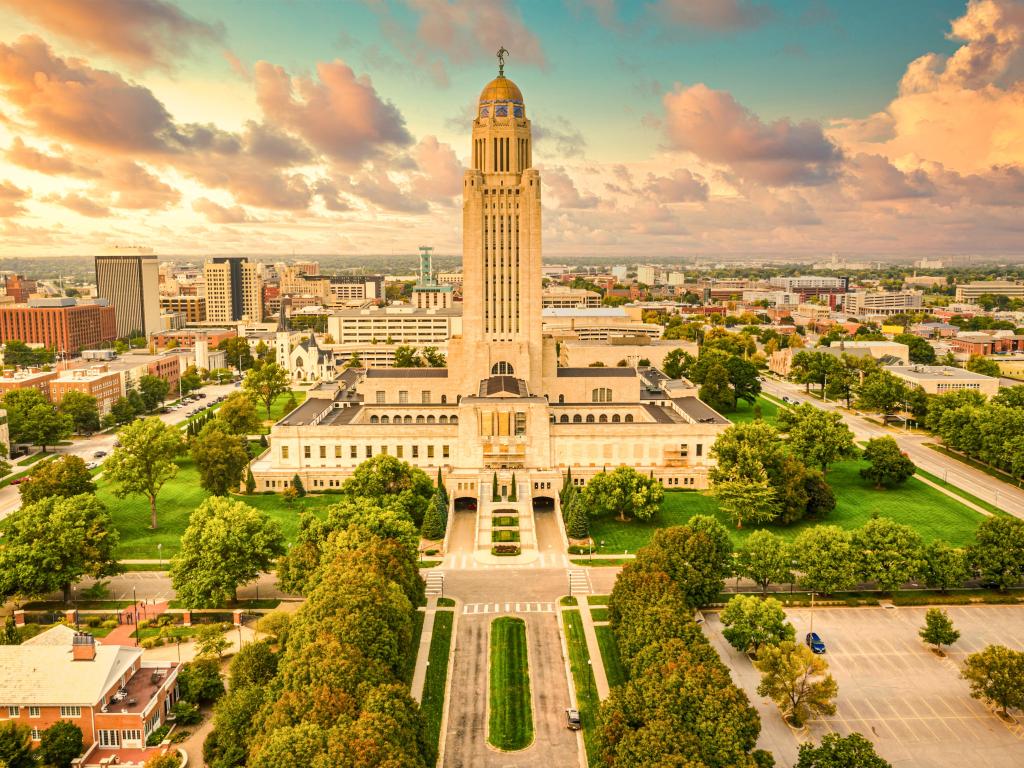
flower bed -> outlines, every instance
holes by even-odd
[[[521,550],[519,546],[515,544],[499,544],[491,547],[491,554],[497,556],[512,556],[519,555]]]

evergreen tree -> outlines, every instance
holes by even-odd
[[[16,628],[13,617],[8,616],[0,633],[0,645],[20,645],[21,639]]]
[[[256,486],[255,480],[250,467],[247,471],[245,482],[246,495],[250,495],[254,493]]]
[[[575,486],[571,485],[565,489],[560,501],[563,522],[567,522],[569,510],[574,498],[580,493]]]
[[[589,517],[581,494],[575,494],[572,499],[570,508],[567,517],[567,535],[572,539],[585,539],[589,537]]]
[[[294,489],[297,496],[301,498],[306,495],[306,491],[299,475],[296,473],[293,477],[292,482],[292,486]]]
[[[437,475],[437,479],[436,486],[440,490],[442,494],[447,508],[447,506],[450,500],[446,487],[443,480],[442,472],[440,467],[438,467]]]
[[[439,540],[443,538],[445,534],[445,517],[443,496],[438,492],[435,495],[425,513],[421,530],[421,535],[423,539],[434,540]]]
[[[509,497],[509,502],[517,502],[517,489],[515,473],[513,473],[511,477],[511,491]]]
[[[496,472],[494,472],[492,482],[492,501],[496,502],[500,502],[502,500],[499,491],[498,480]]]

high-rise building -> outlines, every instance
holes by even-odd
[[[263,320],[262,281],[260,265],[250,261],[245,257],[215,257],[204,265],[204,276],[206,288],[206,321],[229,323],[243,320],[257,322]]]
[[[119,249],[117,253],[95,257],[95,267],[98,297],[108,300],[115,310],[118,337],[125,337],[137,333],[148,336],[160,330],[159,264],[156,256],[144,249]]]

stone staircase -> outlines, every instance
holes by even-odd
[[[536,532],[533,512],[531,487],[528,474],[520,470],[516,477],[516,501],[508,501],[511,494],[512,472],[498,471],[499,492],[504,492],[502,501],[493,501],[493,473],[481,473],[478,485],[480,490],[478,504],[476,536],[476,553],[477,559],[498,564],[516,565],[534,559],[538,556]],[[513,556],[495,556],[490,553],[495,543],[493,535],[496,530],[503,530],[494,525],[494,518],[499,515],[517,517],[520,554]]]

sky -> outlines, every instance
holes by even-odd
[[[411,253],[421,244],[452,255],[461,249],[461,186],[476,98],[496,72],[495,51],[508,48],[506,73],[522,89],[535,137],[534,161],[543,181],[545,258],[611,256],[636,261],[723,255],[898,257],[936,255],[1020,256],[1024,246],[1024,0],[645,0],[364,0],[0,0],[0,255],[88,255],[113,245],[147,245],[160,254],[345,255]]]

